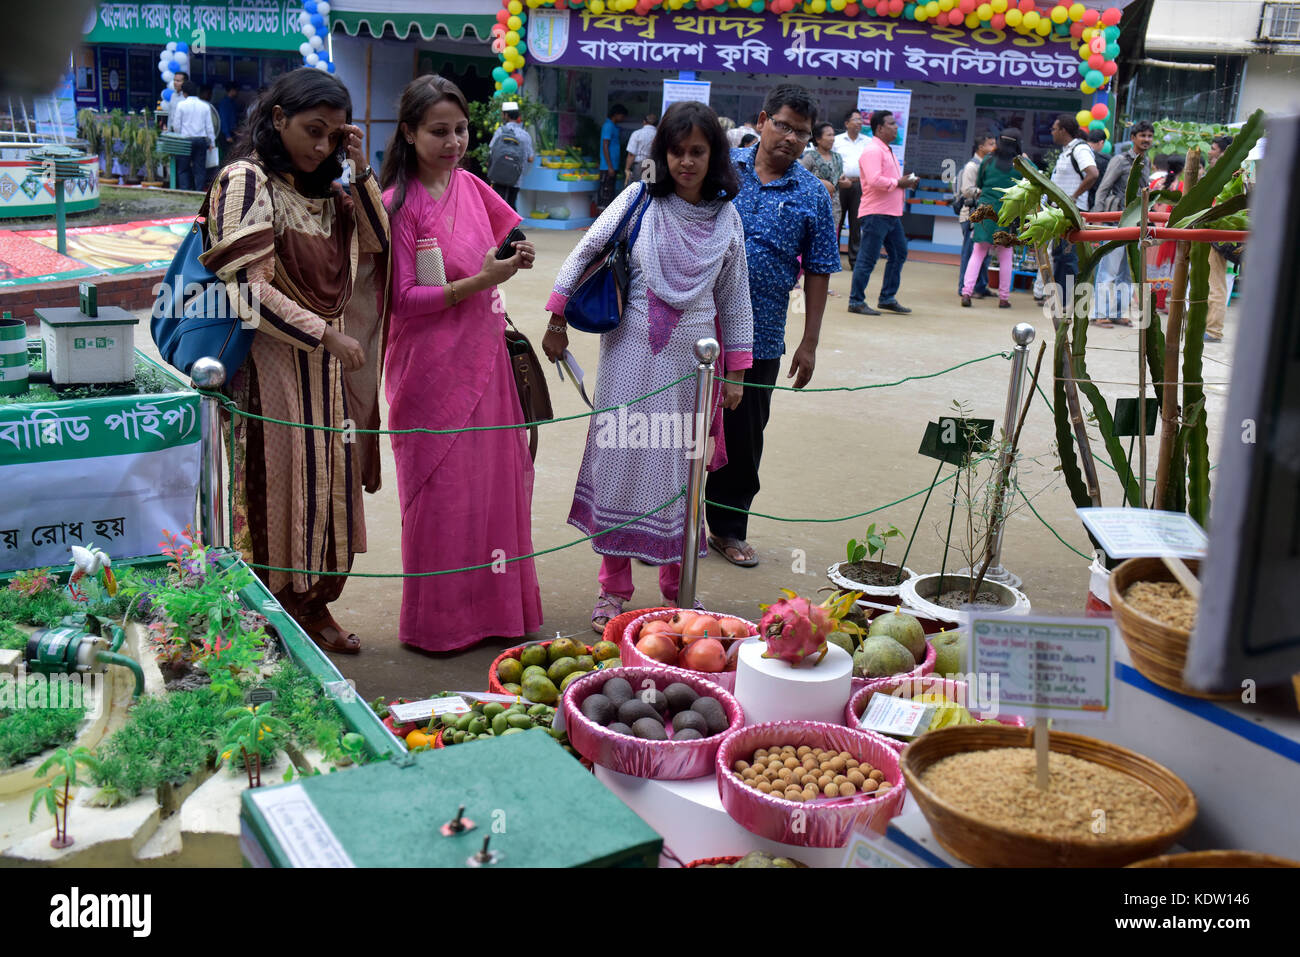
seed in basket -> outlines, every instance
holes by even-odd
[[[737,771],[743,772],[751,767],[750,763],[743,760],[740,760],[735,762],[733,769]]]
[[[861,788],[867,779],[861,772],[856,769],[849,770],[849,772],[846,779],[857,787]]]
[[[874,769],[869,772],[867,776],[873,780],[880,782],[884,782],[884,773],[876,769]]]

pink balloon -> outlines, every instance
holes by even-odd
[[[1090,69],[1095,70],[1101,70],[1103,64],[1105,60],[1103,55],[1094,53],[1089,58],[1087,62]]]
[[[1094,119],[1101,120],[1106,119],[1109,114],[1109,107],[1104,103],[1097,103],[1092,106],[1091,113]]]
[[[1005,14],[997,13],[991,17],[990,24],[994,30],[1001,30],[1006,26]]]
[[[1089,49],[1094,53],[1100,54],[1105,52],[1106,46],[1106,41],[1103,35],[1095,35],[1091,40],[1089,44]]]
[[[1071,24],[1070,31],[1071,36],[1076,39],[1080,38],[1084,27],[1082,21],[1076,21]]]
[[[1104,76],[1108,78],[1112,76],[1116,73],[1118,68],[1116,63],[1113,61],[1107,61],[1101,65],[1101,71]]]
[[[948,22],[952,26],[959,26],[964,22],[965,16],[959,9],[954,8],[947,13]]]
[[[1121,11],[1117,8],[1109,8],[1101,14],[1100,20],[1102,24],[1106,26],[1116,25],[1120,22],[1122,15]]]

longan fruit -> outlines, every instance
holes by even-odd
[[[819,795],[818,791],[815,787],[806,787],[802,793],[803,800],[806,802],[815,800]]]
[[[816,786],[817,780],[812,774],[804,774],[800,779],[800,784],[805,787],[812,786]]]
[[[884,782],[884,773],[878,770],[872,770],[867,776],[878,782]]]
[[[796,752],[795,746],[791,745],[785,745],[780,748],[780,751],[784,754],[794,755]]]
[[[769,752],[765,749],[757,749],[754,753],[754,760],[757,761],[766,758]]]
[[[736,762],[734,765],[734,771],[743,772],[747,770],[751,767],[750,763],[742,760]]]
[[[843,775],[837,775],[832,778],[832,784],[837,786],[843,784],[849,780]]]
[[[854,784],[848,781],[845,781],[839,785],[839,793],[841,797],[848,797],[854,795],[857,790]]]
[[[878,793],[883,793],[891,789],[892,785],[888,782],[881,782],[876,789]]]
[[[823,794],[827,797],[837,797],[839,792],[838,788],[835,784],[831,783],[823,786]]]
[[[765,779],[758,779],[755,787],[762,793],[769,794],[773,791],[771,784]]]
[[[844,751],[840,751],[837,756],[841,758],[847,762],[848,761],[854,759],[850,752]]]
[[[865,793],[869,793],[877,791],[879,786],[877,781],[871,778],[867,778],[861,786],[861,790]]]
[[[805,756],[811,753],[812,749],[808,746],[804,745],[797,748],[796,755],[802,759]]]
[[[846,762],[846,767],[850,769],[854,769],[859,768],[860,762],[853,758],[849,758]]]
[[[793,772],[787,768],[782,768],[777,772],[777,776],[782,780],[788,782],[793,778]]]
[[[785,768],[793,770],[795,768],[799,767],[801,762],[795,757],[791,756],[786,759],[783,763]]]
[[[802,802],[803,794],[802,788],[791,786],[784,791],[784,796],[787,800],[798,801]]]
[[[859,771],[856,769],[852,769],[847,776],[847,780],[856,787],[861,787],[867,778]]]

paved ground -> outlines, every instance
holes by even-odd
[[[929,485],[935,463],[916,454],[926,422],[949,412],[954,400],[968,403],[974,415],[1002,420],[1010,363],[997,359],[901,386],[855,393],[776,394],[767,439],[757,510],[775,516],[814,519],[835,518],[882,506]],[[1026,292],[1013,295],[1014,309],[999,311],[993,298],[961,310],[955,293],[956,267],[914,261],[906,265],[900,299],[915,310],[911,316],[862,317],[846,313],[849,272],[834,275],[812,387],[856,386],[938,371],[962,361],[1010,349],[1013,324],[1031,322],[1042,337],[1051,326]],[[735,568],[713,553],[700,566],[700,596],[709,608],[754,618],[758,603],[771,600],[782,586],[810,592],[825,584],[825,568],[843,557],[846,539],[861,536],[868,521],[891,523],[910,532],[922,500],[916,497],[867,519],[836,523],[790,523],[754,518],[748,535],[762,562],[756,569]],[[396,638],[400,582],[358,578],[350,581],[334,611],[363,638],[362,654],[334,657],[365,696],[419,696],[439,689],[484,689],[488,664],[509,642],[505,640],[453,655],[432,655],[406,650]],[[1026,509],[1009,519],[1003,562],[1021,576],[1035,609],[1051,613],[1077,613],[1087,597],[1087,562],[1066,547]],[[534,545],[540,551],[582,536],[565,523],[587,431],[583,420],[546,427],[541,436],[533,513]],[[538,558],[547,633],[588,634],[598,560],[586,544]],[[1086,552],[1089,546],[1055,467],[1053,424],[1046,405],[1035,403],[1025,428],[1021,449],[1034,460],[1021,476],[1022,485],[1036,493],[1035,506],[1068,543]],[[577,233],[535,230],[537,269],[518,276],[505,287],[512,317],[539,347],[546,319],[541,306]],[[384,489],[366,503],[371,551],[356,561],[357,573],[400,570],[400,526],[391,451],[385,443]],[[1117,328],[1091,334],[1090,372],[1110,399],[1136,395],[1136,332]],[[1231,314],[1225,344],[1206,347],[1212,458],[1217,455],[1235,325]],[[918,531],[908,565],[918,572],[938,571],[948,504],[937,492]],[[634,565],[638,590],[633,606],[659,603],[655,569]],[[586,410],[570,387],[551,378],[556,415],[574,414]],[[596,370],[597,338],[575,332],[570,346],[586,370]],[[1119,482],[1103,467],[1103,504],[1119,504]],[[792,316],[787,340],[792,350],[801,333],[803,316]],[[149,347],[146,322],[137,329],[137,344]],[[877,275],[867,294],[873,304],[880,279]]]

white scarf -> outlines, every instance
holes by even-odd
[[[661,301],[681,311],[715,286],[731,237],[731,219],[719,214],[728,203],[720,201],[692,205],[673,193],[666,197],[652,199],[645,213],[635,251],[648,286]]]

